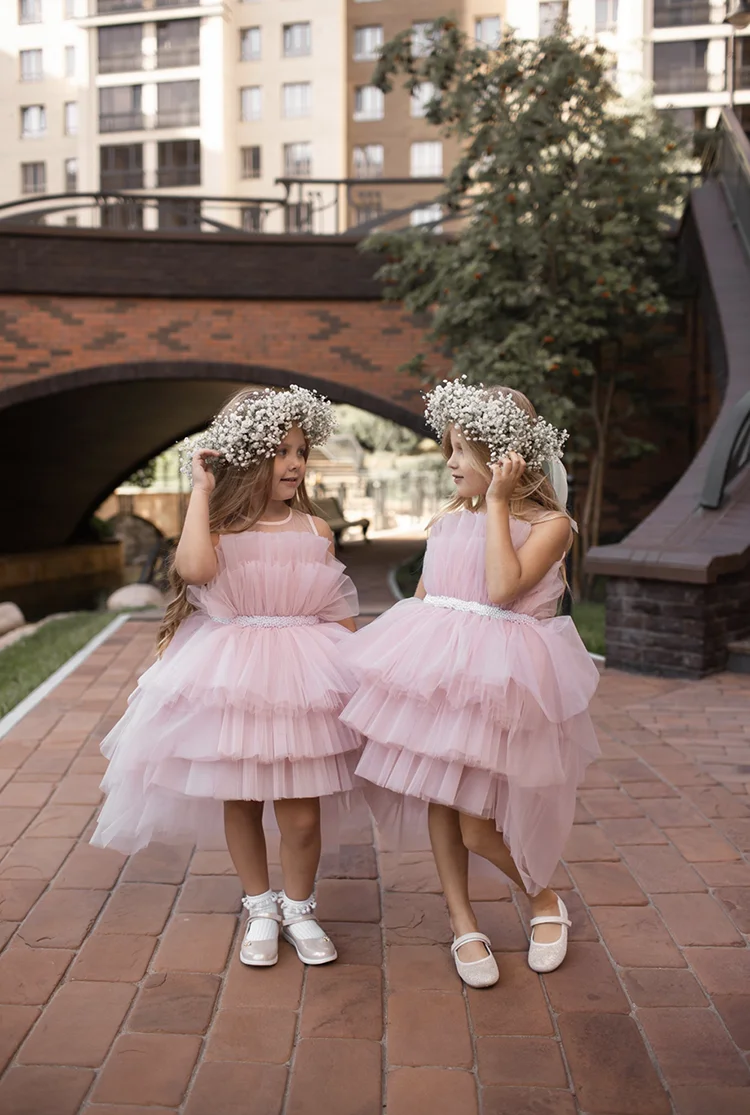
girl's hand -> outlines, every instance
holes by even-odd
[[[221,453],[208,449],[196,450],[192,457],[192,470],[193,490],[203,491],[210,494],[214,490],[216,481],[213,472],[207,467],[207,463],[210,458],[221,458]]]
[[[507,457],[503,458],[499,463],[491,464],[492,479],[486,495],[487,503],[494,503],[509,502],[515,489],[525,470],[526,464],[523,458],[514,451],[510,451]]]

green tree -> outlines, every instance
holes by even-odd
[[[403,426],[366,411],[342,403],[336,409],[339,432],[351,433],[366,451],[388,451],[396,453],[407,454],[414,452],[420,441],[419,436]]]
[[[684,159],[675,125],[646,108],[625,108],[607,78],[611,60],[599,45],[573,37],[563,28],[541,41],[523,41],[508,33],[493,52],[471,41],[448,19],[433,24],[428,52],[414,51],[409,30],[385,44],[373,81],[387,94],[398,77],[411,92],[424,81],[435,87],[425,113],[430,124],[458,142],[459,154],[440,197],[446,237],[436,237],[429,228],[377,232],[362,245],[364,251],[384,253],[387,260],[378,273],[387,299],[402,300],[409,310],[429,314],[428,346],[405,366],[428,381],[438,376],[429,355],[438,345],[452,356],[452,373],[476,382],[509,384],[527,393],[546,417],[571,429],[571,456],[586,484],[579,508],[584,549],[597,543],[606,463],[619,454],[634,455],[645,448],[622,427],[648,387],[632,374],[632,350],[670,308],[664,285],[673,259],[664,233],[677,211],[685,181],[677,173]]]

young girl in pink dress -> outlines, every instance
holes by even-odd
[[[418,846],[420,828],[427,829],[448,905],[455,938],[452,949],[459,975],[473,987],[490,986],[499,978],[489,938],[479,932],[467,891],[469,851],[489,861],[529,894],[532,911],[529,965],[538,972],[552,971],[565,959],[569,921],[564,903],[548,886],[573,822],[577,784],[600,748],[587,710],[599,678],[570,618],[555,615],[564,587],[563,562],[572,539],[572,524],[547,475],[559,464],[564,437],[536,415],[529,401],[518,392],[469,386],[460,380],[439,385],[428,398],[427,417],[440,436],[457,494],[433,524],[416,598],[403,601],[355,636],[349,659],[361,678],[359,688],[342,715],[344,722],[368,738],[357,773],[381,789],[370,798],[385,841],[396,828],[396,846]]]
[[[160,658],[140,679],[126,713],[101,746],[110,763],[102,785],[107,795],[92,842],[131,853],[154,840],[192,843],[222,832],[245,892],[243,904],[249,915],[239,958],[247,965],[270,966],[277,961],[279,928],[306,964],[324,964],[336,958],[336,949],[315,918],[313,888],[321,850],[321,802],[346,804],[361,741],[338,717],[355,684],[345,661],[357,606],[356,590],[334,556],[331,529],[313,514],[303,483],[309,446],[324,442],[335,426],[330,403],[315,393],[294,387],[285,392],[242,390],[228,403],[185,462],[192,472],[193,490],[174,564],[176,596],[167,611],[159,643]],[[272,802],[279,831],[284,888],[278,895],[270,889],[263,820],[265,802]]]

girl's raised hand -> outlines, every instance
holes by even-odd
[[[207,463],[210,458],[221,458],[221,453],[208,449],[196,450],[192,457],[192,470],[193,490],[200,490],[210,494],[214,489],[216,481],[213,472],[207,467]]]
[[[510,451],[508,455],[499,462],[490,465],[492,479],[486,495],[487,503],[509,502],[513,493],[525,470],[526,464],[523,458],[514,451]]]

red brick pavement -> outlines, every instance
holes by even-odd
[[[575,919],[569,956],[563,968],[541,979],[526,966],[526,903],[504,885],[476,884],[480,923],[492,933],[501,972],[500,985],[481,993],[462,989],[446,948],[451,935],[432,864],[417,857],[375,856],[364,818],[339,860],[326,858],[319,887],[320,913],[341,951],[336,965],[305,971],[285,944],[274,970],[243,969],[237,960],[239,888],[224,850],[154,847],[129,859],[88,846],[103,768],[98,742],[122,711],[137,674],[151,655],[154,625],[133,620],[120,629],[0,742],[0,1113],[6,1115],[381,1115],[468,1115],[746,1115],[750,1108],[750,679],[725,675],[694,684],[605,674],[594,710],[604,754],[581,791],[576,824],[555,881]]]

